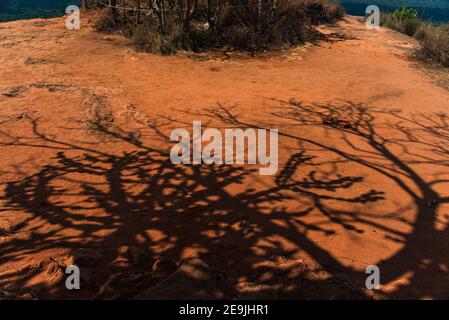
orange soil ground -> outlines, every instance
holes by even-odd
[[[231,289],[244,282],[267,283],[273,298],[341,297],[338,292],[330,294],[326,289],[335,278],[347,277],[357,289],[364,287],[366,265],[375,264],[380,268],[382,286],[378,296],[386,298],[449,298],[449,133],[448,120],[449,92],[439,87],[408,58],[415,42],[390,30],[368,30],[355,17],[348,17],[337,25],[320,27],[330,38],[315,45],[299,47],[280,53],[257,56],[209,55],[165,57],[135,52],[122,37],[97,34],[85,18],[80,31],[65,30],[64,19],[18,21],[0,24],[0,94],[17,87],[17,97],[0,96],[0,289],[12,292],[31,292],[40,298],[94,297],[97,289],[111,274],[151,271],[151,264],[160,259],[178,262],[197,255],[206,263],[225,272]],[[173,128],[191,128],[193,119],[213,127],[251,127],[278,128],[280,133],[280,168],[276,176],[261,177],[253,166],[172,166],[167,153],[172,146],[167,137]],[[63,261],[75,248],[93,248],[102,254],[102,262],[88,272],[92,287],[75,292],[66,291],[59,275],[44,269],[48,260]],[[151,256],[147,266],[136,267],[120,256],[119,247],[127,245],[143,249]],[[354,129],[323,125],[323,119],[331,114],[352,121]],[[311,270],[315,270],[308,284],[317,284],[322,289],[308,291],[299,280]]]

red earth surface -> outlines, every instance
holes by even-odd
[[[369,30],[355,17],[347,17],[337,24],[319,27],[328,39],[280,52],[252,56],[234,52],[222,53],[184,54],[168,57],[136,52],[122,36],[97,34],[92,27],[93,15],[82,19],[81,30],[65,30],[64,18],[0,23],[0,172],[0,289],[4,295],[44,299],[56,298],[133,297],[137,283],[141,290],[157,284],[189,257],[198,257],[218,272],[224,297],[237,298],[250,291],[258,298],[388,298],[434,299],[449,298],[449,117],[449,92],[435,84],[430,76],[417,68],[410,56],[417,44],[411,39],[387,29]],[[211,128],[262,128],[279,130],[279,171],[273,176],[259,176],[257,165],[173,165],[169,158],[171,130],[184,127],[190,131],[194,119]],[[82,290],[70,291],[65,289],[63,268],[80,248],[86,249],[89,262],[82,266]],[[380,268],[381,288],[375,292],[364,290],[367,266],[375,264]],[[120,274],[129,276],[106,293],[104,283]],[[349,122],[351,126],[339,126],[325,121],[331,117]]]

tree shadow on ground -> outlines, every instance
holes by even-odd
[[[168,152],[148,147],[140,140],[97,124],[97,129],[117,140],[128,143],[133,151],[113,154],[50,138],[41,132],[38,119],[29,119],[34,137],[30,139],[2,134],[2,146],[19,146],[55,149],[55,158],[33,175],[24,174],[21,180],[6,183],[0,200],[5,204],[1,212],[26,212],[26,218],[3,237],[0,253],[0,265],[11,263],[53,248],[90,248],[102,253],[102,262],[90,270],[93,275],[81,297],[93,297],[110,274],[138,274],[125,282],[118,297],[131,297],[138,292],[128,289],[138,284],[140,291],[160,282],[166,275],[159,276],[148,266],[157,261],[180,261],[189,256],[198,256],[219,272],[218,283],[226,298],[242,297],[241,283],[261,285],[250,298],[301,298],[346,299],[365,298],[370,295],[364,290],[366,271],[348,264],[315,241],[315,236],[331,239],[342,232],[350,236],[363,236],[367,229],[380,230],[387,241],[396,243],[401,247],[385,259],[375,262],[380,267],[382,284],[388,284],[407,275],[408,282],[402,283],[392,292],[384,292],[386,297],[431,298],[447,298],[449,255],[446,249],[449,233],[441,208],[449,202],[447,168],[449,163],[447,114],[403,116],[398,110],[380,110],[349,102],[341,105],[308,105],[298,101],[273,101],[281,106],[271,114],[270,125],[246,121],[236,114],[234,109],[219,105],[195,115],[229,126],[243,128],[279,128],[280,137],[288,142],[292,152],[270,184],[255,187],[257,172],[244,166],[173,165]],[[60,281],[30,285],[30,281],[41,272],[42,263],[31,267],[0,274],[1,283],[19,288],[35,288],[39,297],[72,297]],[[120,262],[118,258],[123,244],[142,249],[150,257],[142,267]],[[378,209],[392,196],[366,182],[366,173],[374,175],[406,197],[383,210]],[[308,138],[308,126],[320,127],[327,140]],[[343,118],[351,124],[349,129],[325,124],[328,118]],[[427,175],[426,167],[442,174]],[[183,124],[181,120],[171,118],[170,123]],[[406,232],[397,225],[406,226],[412,231]],[[164,135],[156,125],[153,132]],[[401,214],[411,212],[414,218]],[[357,167],[366,171],[350,170]]]

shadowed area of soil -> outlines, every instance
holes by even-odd
[[[181,56],[163,57],[134,52],[124,38],[95,33],[87,16],[80,31],[65,30],[63,19],[21,21],[2,24],[0,30],[0,165],[0,287],[3,292],[34,298],[131,298],[158,284],[169,286],[174,279],[190,284],[174,270],[192,270],[194,265],[203,271],[205,282],[191,282],[191,286],[211,286],[201,294],[203,298],[283,298],[287,299],[448,298],[449,270],[448,236],[449,202],[449,130],[448,121],[449,92],[439,87],[408,58],[416,43],[389,30],[368,30],[353,16],[335,25],[319,27],[328,40],[273,54],[254,56],[202,54],[198,60]],[[172,165],[169,155],[171,131],[176,128],[191,129],[193,120],[202,120],[203,127],[279,129],[279,169],[275,176],[260,176],[256,165]],[[82,290],[65,290],[63,268],[72,261],[81,261]],[[382,288],[376,292],[365,291],[366,267],[373,264],[380,267]],[[202,261],[182,265],[184,260],[198,256]]]

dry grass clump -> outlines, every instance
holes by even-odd
[[[420,29],[418,34],[421,46],[417,53],[418,57],[427,60],[431,61],[440,65],[444,67],[449,67],[449,23],[444,25],[436,26],[428,25]]]
[[[400,10],[396,10],[395,12],[381,15],[381,24],[386,27],[390,28],[415,38],[420,41],[420,47],[416,53],[418,58],[440,65],[444,67],[449,67],[449,24],[435,25],[429,22],[425,22],[420,19],[419,18],[415,9],[404,6]]]

